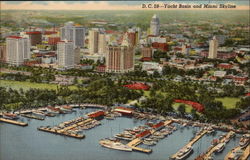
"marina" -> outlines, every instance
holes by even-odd
[[[209,145],[207,138],[211,140],[214,136],[206,133],[210,131],[202,124],[198,123],[194,124],[184,120],[167,117],[163,122],[162,117],[156,118],[152,118],[155,116],[146,116],[148,118],[142,118],[145,115],[141,114],[141,118],[137,118],[122,116],[116,113],[108,113],[112,115],[117,114],[113,121],[106,119],[99,108],[87,108],[83,109],[79,108],[75,108],[75,112],[71,112],[67,114],[58,114],[54,117],[46,117],[46,119],[42,121],[38,121],[34,119],[23,117],[19,118],[23,121],[29,123],[29,127],[21,132],[25,135],[26,134],[31,135],[31,139],[35,139],[35,143],[45,146],[44,141],[38,140],[43,137],[46,137],[45,142],[50,141],[55,141],[75,154],[83,153],[87,155],[91,153],[95,154],[94,159],[98,158],[104,160],[109,157],[121,160],[123,156],[127,159],[152,159],[155,157],[160,160],[166,159],[166,156],[174,155],[181,148],[185,148],[185,146],[192,145],[192,154],[187,159],[193,159],[203,152]],[[130,140],[116,140],[112,138],[107,141],[107,137],[111,137],[118,134],[124,133],[134,133],[135,137]],[[7,124],[0,124],[1,130],[1,134],[8,137],[7,134],[10,127],[13,128]],[[74,145],[73,149],[78,146],[80,148],[88,148],[87,150],[77,149],[79,153],[66,146]],[[101,120],[101,124],[96,127],[92,126],[92,123],[99,122],[96,118]],[[4,150],[0,150],[1,158],[6,156]],[[145,131],[145,138],[142,133],[143,138],[135,136]],[[44,131],[60,136],[55,136],[48,134],[43,134]],[[204,147],[199,149],[198,145],[202,142]],[[34,148],[35,147],[27,142],[27,146]],[[50,149],[55,150],[56,146],[52,145]],[[228,144],[235,145],[235,144],[229,142],[226,146],[227,150]],[[32,153],[33,156],[40,155],[37,153]],[[121,158],[117,158],[117,154],[122,155]],[[220,154],[215,156],[221,157],[223,155]],[[65,159],[68,155],[63,154]],[[220,134],[224,132],[216,131]],[[151,143],[154,138],[155,143]],[[94,152],[97,148],[98,153]],[[43,132],[37,132],[37,129]],[[4,145],[6,142],[0,142]],[[73,138],[72,140],[65,137]],[[84,139],[80,141],[76,139]],[[100,145],[100,141],[104,146]]]

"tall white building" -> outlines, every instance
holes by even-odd
[[[10,36],[6,38],[6,60],[9,64],[18,66],[23,64],[25,60],[30,59],[30,40],[27,38],[16,36]]]
[[[94,28],[90,30],[89,31],[89,53],[92,54],[104,55],[107,51],[107,47],[106,34],[100,29]]]
[[[65,68],[67,69],[74,68],[74,64],[75,64],[74,60],[75,58],[74,45],[72,41],[70,41],[64,40],[66,41],[61,41],[57,43],[57,54],[58,64],[59,68]]]
[[[99,34],[99,30],[95,29],[91,29],[93,30],[89,30],[89,50],[90,54],[97,54],[98,52],[98,44]]]
[[[63,41],[65,39],[69,41],[72,41],[74,45],[74,48],[80,47],[84,47],[85,35],[85,28],[83,27],[78,26],[74,26],[74,23],[72,22],[68,22],[64,24],[66,25],[60,29],[60,37]]]
[[[209,53],[208,58],[212,59],[217,58],[218,43],[218,41],[215,36],[214,36],[212,40],[210,40],[209,45]]]
[[[159,19],[155,13],[151,20],[150,27],[150,34],[153,35],[158,36],[159,34],[160,27],[160,23]]]
[[[107,46],[106,35],[104,33],[100,33],[98,39],[98,52],[99,54],[104,55],[107,51]]]

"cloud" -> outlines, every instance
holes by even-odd
[[[172,9],[167,9],[163,8],[159,9],[160,8],[150,8],[144,9],[142,8],[142,4],[146,2],[143,2],[142,0],[140,4],[136,3],[133,5],[130,3],[126,4],[126,2],[122,3],[111,3],[107,1],[98,1],[100,2],[92,1],[85,1],[85,3],[77,2],[71,3],[60,1],[48,1],[45,3],[37,3],[30,1],[25,1],[21,3],[10,3],[1,1],[1,9],[4,10],[174,10]],[[243,5],[237,5],[236,9],[233,10],[249,10],[249,6]],[[148,3],[155,3],[160,4],[167,3],[167,1],[163,2],[155,2],[151,1],[153,2],[147,2]],[[177,3],[175,4],[182,3],[182,2],[170,2],[172,3]]]

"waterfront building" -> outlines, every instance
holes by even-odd
[[[58,42],[57,46],[57,50],[58,64],[59,68],[64,68],[66,69],[73,68],[75,63],[74,62],[74,57],[75,59],[74,52],[74,45],[72,41],[70,41],[64,40],[66,41],[62,41]]]
[[[74,23],[72,22],[67,22],[64,27],[60,28],[60,37],[62,40],[67,39],[65,40],[71,41],[73,42],[74,48],[80,47],[84,47],[85,35],[85,28],[80,26],[74,26]]]
[[[150,25],[150,34],[153,35],[158,36],[159,34],[160,27],[160,23],[159,19],[155,13],[151,20]]]
[[[26,35],[28,35],[30,40],[30,45],[32,46],[36,46],[37,44],[41,44],[42,42],[42,33],[39,31],[32,31],[30,32],[26,32]]]
[[[209,51],[208,58],[213,59],[217,58],[218,43],[218,41],[215,36],[214,36],[212,40],[210,40],[209,45]]]
[[[30,58],[30,43],[29,38],[27,38],[16,36],[10,36],[6,38],[6,60],[9,64],[18,66],[23,64],[25,60],[31,59]]]
[[[7,59],[6,54],[6,45],[4,44],[5,45],[0,45],[0,62],[6,62],[6,57]]]

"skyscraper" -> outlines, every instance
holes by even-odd
[[[217,53],[218,45],[218,41],[215,36],[214,36],[212,40],[210,40],[209,45],[209,53],[208,58],[212,59],[217,58]]]
[[[98,44],[99,34],[99,30],[95,29],[91,29],[93,30],[89,30],[89,53],[92,54],[97,54],[98,52]]]
[[[160,27],[160,23],[159,19],[155,13],[154,16],[152,18],[150,25],[150,34],[153,35],[158,36],[159,34]]]
[[[57,44],[57,50],[58,66],[61,68],[67,68],[65,69],[73,68],[75,63],[74,62],[75,55],[74,50],[74,45],[72,41],[68,41],[67,40],[63,41],[59,41]]]
[[[134,70],[134,54],[133,49],[132,47],[124,46],[109,46],[108,48],[108,52],[106,55],[106,71],[108,72],[123,73]]]
[[[102,55],[103,55],[107,52],[107,48],[106,35],[104,33],[100,33],[98,39],[98,53]]]
[[[6,38],[6,59],[9,64],[18,66],[23,64],[24,62],[24,60],[30,59],[30,40],[27,38],[16,36],[10,36]]]
[[[60,37],[62,40],[67,39],[65,40],[71,41],[73,42],[74,48],[80,47],[84,47],[85,33],[85,28],[83,27],[78,26],[74,26],[74,23],[72,22],[68,22],[64,24],[66,25],[60,29]]]

